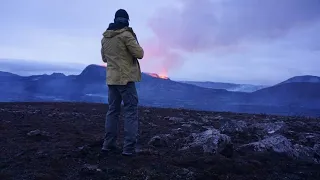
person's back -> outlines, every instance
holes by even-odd
[[[124,110],[125,116],[124,131],[125,135],[123,151],[123,155],[131,155],[135,153],[135,146],[138,133],[138,97],[135,85],[135,82],[141,81],[141,72],[138,60],[143,58],[144,52],[138,42],[135,34],[129,26],[129,16],[125,10],[120,9],[116,13],[114,23],[111,23],[108,28],[103,34],[102,42],[101,54],[103,61],[107,63],[108,101],[109,107],[106,120],[106,132],[105,139],[103,144],[102,151],[110,152],[117,149],[116,143],[121,106],[121,102],[124,101]]]

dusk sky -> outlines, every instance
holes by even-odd
[[[315,75],[320,76],[320,0],[164,0],[160,1],[140,0],[118,0],[114,1],[104,0],[1,0],[0,11],[0,58],[13,59],[26,59],[50,62],[94,64],[102,64],[100,52],[102,35],[109,23],[113,21],[115,11],[120,8],[126,9],[130,16],[130,25],[135,31],[141,44],[145,51],[145,58],[140,60],[142,71],[160,73],[167,71],[168,76],[173,79],[230,82],[260,84],[274,84],[296,75]]]

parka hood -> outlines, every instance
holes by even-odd
[[[115,30],[106,30],[103,34],[104,37],[107,38],[111,38],[128,30],[126,29],[128,28],[121,28],[123,29]]]
[[[107,38],[111,38],[126,31],[128,31],[132,30],[131,27],[126,26],[113,23],[110,23],[108,28],[103,34],[104,37]]]

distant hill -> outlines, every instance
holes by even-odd
[[[320,83],[320,77],[316,76],[307,75],[303,76],[296,76],[289,79],[285,81],[280,83],[280,84],[291,83]]]
[[[179,81],[181,82],[194,85],[201,87],[215,89],[224,89],[230,91],[247,92],[253,92],[266,87],[268,86],[259,85],[243,84],[226,83],[220,82],[213,82],[205,81],[207,82],[193,81]]]
[[[229,111],[238,112],[261,113],[289,115],[307,115],[313,116],[320,115],[320,109],[319,84],[312,83],[296,84],[289,83],[265,88],[252,93],[229,91],[222,89],[205,88],[190,84],[175,81],[152,74],[142,73],[142,81],[136,84],[139,96],[139,104],[145,106],[179,108],[214,111]],[[4,72],[0,72],[0,101],[4,102],[37,101],[58,101],[81,102],[98,102],[107,103],[108,89],[106,83],[106,68],[98,65],[88,65],[79,75],[66,75],[62,73],[57,73],[27,76],[20,76],[10,73]]]
[[[257,104],[263,103],[268,105],[272,105],[294,106],[296,105],[300,107],[316,108],[320,108],[320,83],[300,82],[295,82],[293,83],[283,83],[270,87],[262,89],[252,93],[252,97]]]
[[[4,72],[0,71],[0,77],[3,78],[11,78],[18,77],[20,76],[9,72]]]
[[[255,104],[259,104],[263,103],[270,106],[281,106],[292,107],[309,108],[313,108],[320,109],[320,77],[308,75],[304,76],[296,76],[282,82],[273,86],[261,89],[257,91],[253,92],[250,98],[250,102],[255,102]]]
[[[142,73],[142,81],[136,84],[139,94],[141,103],[146,105],[162,107],[172,106],[175,107],[195,107],[198,103],[200,108],[207,106],[214,107],[220,104],[224,104],[230,102],[232,97],[234,99],[232,101],[239,98],[240,100],[243,96],[243,93],[231,93],[224,90],[215,90],[207,89],[196,86],[178,82],[172,81],[170,79],[157,77],[156,75],[148,73]],[[92,87],[92,82],[96,82],[95,86],[102,86],[106,87],[106,69],[103,67],[95,65],[90,65],[85,68],[81,74],[77,77],[82,83],[86,82],[91,84],[90,87]],[[102,88],[101,93],[95,92],[97,93],[91,93],[91,96],[99,96],[102,94],[106,95],[107,89]],[[215,101],[218,103],[213,103]]]

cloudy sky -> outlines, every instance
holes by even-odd
[[[1,0],[0,13],[0,58],[27,59],[47,62],[95,64],[101,64],[100,50],[102,33],[113,20],[115,11],[120,8],[126,9],[130,16],[130,24],[136,32],[146,54],[145,58],[140,61],[143,72],[167,73],[172,79],[231,82],[261,84],[273,84],[293,76],[309,74],[320,76],[320,0],[164,0],[160,1],[140,0],[118,0],[114,1],[100,0]]]

